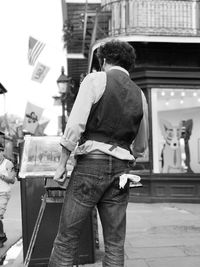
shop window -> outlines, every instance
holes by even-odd
[[[140,173],[144,173],[145,174],[150,172],[150,168],[149,153],[149,145],[144,152],[142,157],[138,157],[136,160],[134,168],[136,171],[140,171]],[[143,92],[147,100],[147,104],[148,102],[148,98],[147,94],[148,96],[147,90],[143,90]]]
[[[160,89],[155,88],[151,90],[152,104],[152,130],[153,166],[153,173],[200,173],[200,115],[200,90],[196,89]]]

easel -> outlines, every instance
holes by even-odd
[[[63,194],[65,190],[65,187],[62,187],[60,186],[50,178],[45,178],[45,194],[42,196],[41,200],[42,200],[38,215],[35,223],[32,235],[30,241],[29,245],[24,262],[24,267],[28,267],[30,262],[31,257],[35,244],[36,240],[40,227],[41,223],[47,203],[63,203]],[[75,265],[78,267],[78,264]]]

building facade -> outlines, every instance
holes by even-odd
[[[149,106],[149,120],[150,130],[149,145],[144,157],[138,160],[135,171],[141,175],[143,187],[131,190],[131,201],[140,202],[159,202],[163,201],[180,202],[200,202],[200,52],[200,0],[104,0],[98,7],[92,21],[89,25],[85,18],[89,16],[88,5],[86,11],[86,15],[83,22],[85,33],[90,25],[92,31],[87,55],[88,63],[87,73],[99,69],[95,54],[100,43],[113,39],[128,41],[136,50],[137,57],[135,70],[131,74],[132,79],[139,85],[144,92]]]

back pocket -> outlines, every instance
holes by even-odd
[[[73,194],[76,200],[82,204],[83,205],[88,206],[90,207],[95,205],[98,201],[101,196],[102,192],[102,187],[101,182],[104,178],[102,176],[98,176],[94,174],[83,173],[76,170],[73,174],[73,177],[71,177],[73,180]]]

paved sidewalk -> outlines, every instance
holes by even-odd
[[[127,236],[125,246],[126,259],[125,264],[126,267],[196,267],[200,266],[200,204],[191,204],[159,203],[153,204],[133,203],[129,203],[127,214]],[[100,251],[98,251],[97,256],[96,263],[93,264],[79,265],[81,267],[100,267],[103,253],[103,247],[101,227],[99,225],[100,239]],[[15,258],[10,260],[5,266],[8,267],[23,267],[22,258],[22,244],[17,243],[17,249],[21,248],[21,253]],[[13,208],[13,214],[18,215],[14,210],[16,210],[16,205],[19,205],[19,201],[13,201],[11,203],[13,207],[10,206],[10,213]],[[6,231],[13,231],[10,223],[6,226],[10,228]],[[16,193],[13,195],[18,199],[18,194]],[[16,186],[14,191],[18,190]]]
[[[130,203],[128,208],[127,221],[127,235],[125,247],[126,257],[125,266],[128,267],[196,267],[200,266],[200,204],[175,204],[171,203],[155,204],[142,204]],[[101,265],[100,260],[94,264],[81,265],[79,266],[92,267],[100,267]]]
[[[199,204],[130,204],[128,212],[128,223],[126,247],[126,267],[136,267],[195,267],[200,266],[200,208]]]

